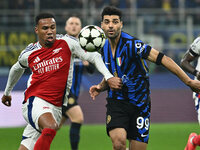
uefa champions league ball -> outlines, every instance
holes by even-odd
[[[105,43],[105,35],[103,31],[100,27],[93,25],[87,25],[89,26],[85,26],[80,32],[78,38],[80,45],[82,48],[83,49],[89,52],[92,52],[100,50],[104,45]]]

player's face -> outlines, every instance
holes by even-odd
[[[111,39],[114,39],[120,36],[121,30],[123,26],[122,22],[119,17],[120,16],[114,15],[105,15],[103,18],[103,20],[101,24],[101,27],[104,31],[107,37]]]
[[[35,31],[38,36],[39,41],[42,46],[45,47],[51,47],[55,41],[56,37],[56,23],[54,18],[47,18],[43,19],[40,19],[37,26],[35,27]]]
[[[66,31],[68,35],[73,36],[77,38],[79,33],[81,29],[81,22],[79,18],[75,17],[73,17],[69,18],[66,22],[65,31]]]

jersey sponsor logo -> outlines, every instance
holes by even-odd
[[[59,51],[63,48],[56,48],[58,49],[54,49],[52,55],[58,53],[59,53]]]
[[[55,70],[59,69],[59,63],[63,61],[63,59],[61,55],[60,57],[58,57],[52,58],[48,60],[43,60],[42,62],[36,63],[37,64],[33,65],[33,68],[36,72],[37,70],[39,74]]]

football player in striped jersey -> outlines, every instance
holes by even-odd
[[[156,50],[149,45],[140,40],[135,37],[128,34],[122,31],[123,24],[122,19],[122,12],[117,7],[108,6],[103,9],[101,26],[105,33],[108,39],[106,41],[104,46],[102,50],[102,54],[103,60],[105,64],[111,73],[116,77],[121,78],[123,84],[122,89],[118,90],[114,90],[108,87],[108,86],[104,78],[102,82],[97,85],[92,86],[90,89],[90,94],[93,99],[103,91],[107,90],[107,104],[106,106],[107,110],[106,114],[107,122],[106,120],[107,133],[110,137],[113,145],[113,150],[126,150],[126,140],[129,139],[129,150],[146,150],[149,137],[150,119],[150,109],[151,107],[149,83],[149,74],[146,59],[158,65],[162,65],[177,76],[181,80],[188,86],[193,90],[199,92],[200,88],[200,82],[190,79],[187,75],[173,60],[162,53]]]

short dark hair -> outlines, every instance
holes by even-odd
[[[103,21],[104,14],[105,15],[115,15],[119,16],[119,17],[121,21],[122,15],[122,11],[119,9],[113,6],[106,6],[103,10],[101,16]]]
[[[38,14],[35,18],[35,23],[37,26],[40,19],[50,18],[54,18],[55,20],[55,16],[53,14],[46,12],[45,12]]]

